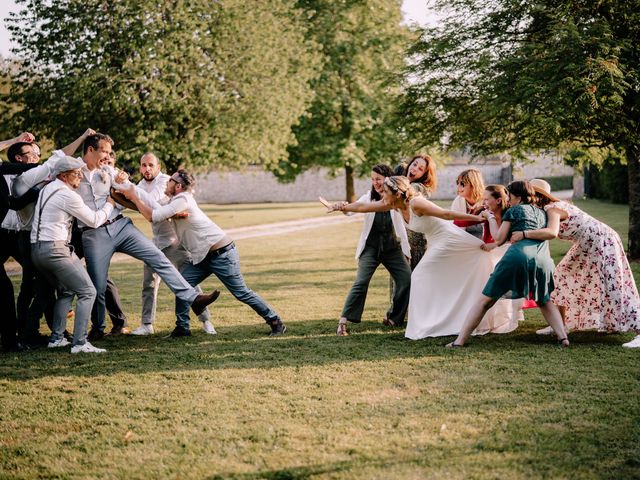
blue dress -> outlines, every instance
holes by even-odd
[[[540,304],[546,304],[550,299],[550,294],[554,289],[553,272],[555,267],[549,251],[548,242],[530,239],[524,239],[511,245],[505,254],[496,266],[485,286],[482,293],[490,298],[531,298]],[[513,231],[524,231],[545,228],[547,223],[546,214],[542,209],[530,204],[522,204],[508,208],[503,217],[503,221],[510,222],[509,238]]]

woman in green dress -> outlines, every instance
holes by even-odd
[[[501,298],[533,298],[538,305],[545,319],[555,332],[562,346],[568,348],[569,344],[560,313],[556,305],[550,301],[550,295],[554,288],[553,276],[554,264],[551,258],[547,242],[527,238],[526,232],[545,227],[547,222],[545,212],[534,204],[535,192],[528,181],[515,181],[508,185],[510,208],[505,212],[495,241],[497,245],[502,245],[510,236],[512,231],[522,231],[524,236],[522,241],[511,245],[497,265],[482,292],[482,300],[469,311],[461,331],[455,341],[447,344],[447,347],[462,347],[470,335],[480,322],[487,311]],[[488,221],[495,222],[494,218]]]

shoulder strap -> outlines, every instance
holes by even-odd
[[[65,187],[60,187],[52,192],[44,201],[40,203],[39,213],[38,220],[37,228],[36,241],[37,243],[39,241],[40,231],[40,227],[43,209],[50,199],[58,192],[64,188]]]

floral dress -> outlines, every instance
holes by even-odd
[[[545,211],[554,208],[568,213],[568,218],[560,223],[558,238],[573,242],[573,245],[557,266],[554,275],[556,289],[552,294],[552,299],[557,305],[566,307],[565,323],[569,330],[582,330],[593,329],[610,332],[622,332],[640,329],[640,297],[619,235],[610,227],[592,217],[575,206],[566,202],[560,201],[545,206]]]

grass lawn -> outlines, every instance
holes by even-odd
[[[353,223],[278,236],[237,241],[247,282],[279,311],[290,329],[283,338],[267,338],[268,328],[255,313],[224,292],[213,310],[218,337],[206,336],[194,319],[193,337],[174,340],[163,338],[173,328],[173,296],[162,286],[156,335],[149,337],[120,337],[95,343],[110,350],[100,357],[43,350],[0,356],[0,478],[71,478],[392,479],[640,478],[640,352],[619,347],[634,335],[572,334],[572,349],[560,349],[552,338],[536,336],[534,330],[543,326],[540,312],[528,310],[520,329],[510,334],[473,338],[468,348],[451,351],[442,347],[451,337],[412,342],[404,339],[402,330],[385,328],[380,322],[388,302],[388,274],[381,268],[372,281],[363,323],[352,328],[351,337],[335,337],[335,326],[347,291],[355,275],[355,248],[361,225]],[[306,217],[316,205],[296,205],[290,212],[281,205],[258,210],[244,206],[212,207],[209,212],[227,228],[258,218],[265,222]],[[132,327],[138,324],[140,305],[141,263],[115,263],[110,271],[121,292]],[[578,204],[626,234],[626,208],[589,200]],[[553,242],[554,257],[558,260],[569,244]],[[210,277],[204,285],[206,291],[219,284]],[[640,279],[639,264],[633,265],[636,280]]]

